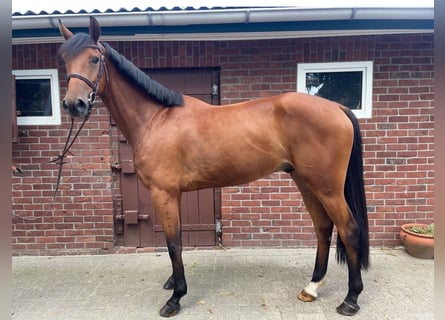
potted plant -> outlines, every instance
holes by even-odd
[[[401,228],[400,236],[405,247],[407,251],[411,256],[424,259],[434,259],[434,223],[428,224],[413,223],[403,224]]]

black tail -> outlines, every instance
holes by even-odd
[[[346,200],[359,227],[359,263],[361,264],[361,268],[366,269],[369,267],[369,237],[368,224],[367,209],[364,185],[363,171],[362,142],[361,134],[359,124],[357,119],[350,109],[344,107],[344,111],[351,121],[353,125],[354,133],[354,140],[347,172],[344,192]],[[337,261],[340,263],[346,263],[346,251],[344,245],[339,237],[337,237]]]

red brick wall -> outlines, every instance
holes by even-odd
[[[364,139],[366,191],[368,200],[371,242],[375,246],[389,246],[400,245],[398,231],[401,224],[407,221],[431,222],[433,218],[433,136],[433,35],[397,35],[391,36],[336,37],[313,39],[300,39],[212,42],[129,42],[111,43],[116,49],[142,68],[189,67],[221,67],[221,103],[225,104],[283,92],[296,90],[296,64],[302,62],[320,62],[374,60],[373,118],[360,120]],[[111,158],[109,121],[106,108],[100,107],[95,109],[89,122],[72,149],[73,155],[65,166],[61,188],[55,202],[51,204],[51,196],[57,173],[56,167],[45,163],[62,149],[69,125],[67,116],[63,116],[63,126],[19,127],[20,132],[26,136],[13,146],[13,162],[19,164],[24,174],[13,177],[13,249],[15,254],[62,254],[107,252],[113,245],[113,212],[112,195],[113,177],[109,163]],[[231,246],[312,246],[316,244],[311,222],[293,182],[283,173],[276,173],[247,185],[222,189],[223,244]],[[65,80],[64,69],[56,57],[57,45],[13,45],[13,69],[58,67],[61,81],[61,97],[63,97]]]
[[[364,140],[365,176],[369,215],[371,246],[395,246],[401,244],[398,233],[401,224],[408,221],[415,221],[428,223],[433,221],[434,132],[433,39],[433,35],[395,35],[390,36],[338,37],[329,38],[251,42],[247,48],[244,42],[229,42],[222,51],[229,54],[221,72],[222,103],[236,102],[285,90],[296,90],[296,63],[370,60],[374,61],[373,118],[360,120]],[[291,180],[287,179],[285,174],[275,174],[245,186],[223,189],[223,242],[227,245],[247,246],[256,245],[287,246],[313,246],[316,242],[310,219],[299,196],[294,193],[296,189]]]
[[[91,119],[85,126],[71,149],[71,155],[66,159],[59,191],[53,203],[52,196],[57,177],[57,165],[46,163],[61,153],[68,133],[70,122],[69,118],[63,113],[61,126],[19,126],[19,142],[13,145],[13,162],[22,170],[22,174],[13,176],[13,197],[12,201],[13,215],[12,245],[14,254],[56,254],[99,253],[113,247],[113,214],[111,196],[111,175],[109,162],[110,154],[108,129],[109,115],[105,107],[95,107]],[[61,81],[61,98],[64,94],[65,72],[56,55],[58,45],[13,46],[13,69],[59,68],[59,77]]]

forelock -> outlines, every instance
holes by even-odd
[[[77,33],[70,38],[65,41],[61,46],[58,51],[58,55],[60,56],[64,55],[69,57],[73,57],[78,55],[81,51],[90,46],[95,44],[93,40],[92,40],[90,36],[84,33]]]

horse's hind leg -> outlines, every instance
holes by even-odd
[[[342,193],[336,195],[331,195],[319,198],[324,205],[327,213],[331,218],[336,226],[339,239],[344,246],[345,253],[345,257],[348,267],[348,292],[344,301],[337,309],[338,313],[349,316],[355,314],[360,308],[357,302],[359,294],[363,291],[363,283],[361,275],[361,267],[359,255],[360,245],[360,232],[359,227],[349,208]],[[341,249],[337,246],[337,256],[340,262],[343,262],[341,256]]]
[[[298,296],[298,299],[305,302],[312,302],[318,297],[318,289],[322,286],[324,282],[328,264],[330,246],[333,227],[333,223],[327,215],[325,210],[322,205],[309,188],[302,181],[298,181],[295,176],[293,177],[298,186],[306,207],[312,219],[318,243],[317,244],[317,248],[316,259],[311,282],[302,290]]]
[[[167,246],[172,266],[172,274],[164,286],[165,289],[173,289],[173,293],[171,297],[161,309],[159,314],[164,317],[170,317],[176,315],[180,309],[180,300],[187,292],[187,286],[185,278],[184,269],[182,258],[182,244],[180,224],[179,204],[180,202],[180,193],[172,195],[172,194],[161,190],[151,189],[151,194],[155,207],[159,214],[163,228],[164,233],[166,238]]]
[[[358,253],[359,249],[359,233],[358,226],[344,198],[343,194],[339,192],[326,194],[320,193],[316,195],[309,189],[305,183],[297,180],[293,177],[297,184],[303,197],[306,206],[312,218],[317,236],[318,244],[316,262],[312,279],[309,285],[305,287],[298,297],[301,301],[313,301],[317,296],[317,289],[323,284],[323,280],[326,273],[333,225],[336,224],[338,235],[345,247],[349,278],[348,285],[349,289],[346,297],[342,304],[336,308],[341,315],[354,315],[360,308],[357,303],[358,297],[363,289],[363,284],[361,276],[361,270]]]

